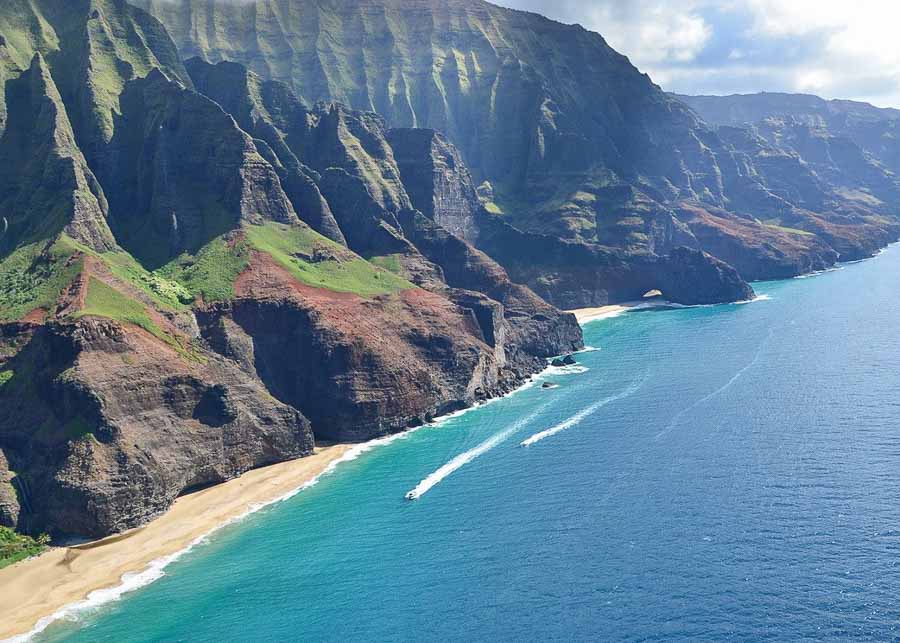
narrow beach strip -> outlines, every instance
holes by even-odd
[[[632,309],[640,307],[648,307],[648,302],[644,301],[635,301],[596,307],[568,310],[567,312],[574,314],[579,324],[583,325],[597,320],[610,318],[618,316]]]
[[[238,478],[180,498],[170,510],[144,527],[94,543],[70,548],[55,548],[40,556],[0,570],[0,634],[0,639],[16,641],[27,635],[92,604],[106,602],[101,594],[116,595],[152,580],[162,574],[162,567],[213,531],[311,484],[359,445],[340,445],[317,448],[312,456],[251,471]],[[145,573],[154,577],[134,584],[134,577]]]

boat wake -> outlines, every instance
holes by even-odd
[[[627,388],[623,391],[615,395],[600,400],[586,408],[564,421],[550,428],[535,434],[520,443],[521,446],[528,447],[547,438],[557,434],[579,424],[584,420],[602,408],[612,403],[631,396],[637,392],[647,380],[648,374],[645,374],[643,378],[634,382]]]
[[[540,406],[531,413],[517,421],[507,428],[491,437],[475,447],[457,456],[426,477],[412,490],[405,495],[408,500],[417,500],[447,477],[470,462],[499,445],[536,419],[544,409],[549,406],[549,402]]]
[[[181,550],[154,560],[142,570],[127,573],[122,576],[118,585],[93,591],[84,599],[70,604],[39,620],[29,632],[6,639],[0,643],[26,643],[44,631],[55,622],[62,621],[76,623],[109,603],[120,600],[124,595],[146,586],[165,576],[167,567],[210,539],[219,530],[239,522],[264,509],[290,499],[312,487],[331,474],[341,465],[355,460],[372,450],[407,438],[419,430],[439,427],[468,413],[535,386],[541,379],[537,377],[505,396],[500,396],[488,401],[441,417],[428,424],[399,433],[372,440],[355,446],[333,461],[318,475],[286,493],[271,500],[250,505],[246,511],[227,520],[199,536]]]
[[[675,416],[666,428],[655,436],[654,440],[658,441],[676,427],[684,416],[694,409],[711,400],[729,389],[748,371],[757,364],[763,352],[765,347],[774,333],[774,329],[770,329],[769,333],[759,346],[751,361],[739,370],[722,386],[700,399],[690,405],[675,415]]]

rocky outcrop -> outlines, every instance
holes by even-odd
[[[826,130],[834,136],[847,138],[895,173],[900,172],[900,145],[897,133],[900,126],[900,110],[888,108],[879,108],[867,103],[847,100],[827,100],[811,95],[764,92],[756,94],[721,96],[675,96],[696,111],[708,122],[716,126],[745,127],[750,124],[771,120],[789,120],[803,124],[813,129]]]
[[[476,243],[477,235],[476,213],[481,206],[471,176],[460,152],[439,133],[432,130],[416,129],[392,129],[387,134],[405,187],[414,207],[453,234],[472,243]]]
[[[507,349],[544,357],[560,353],[561,348],[580,341],[576,324],[519,285],[514,287],[504,269],[464,240],[477,234],[475,214],[480,208],[470,174],[455,146],[434,131],[404,130],[387,131],[384,122],[376,116],[348,110],[341,106],[306,108],[283,83],[262,80],[239,65],[228,63],[212,65],[195,58],[187,66],[196,87],[230,110],[241,125],[269,141],[274,154],[287,165],[310,167],[318,188],[346,245],[364,256],[396,256],[413,282],[430,290],[461,289],[483,293],[503,305],[513,329],[511,337],[526,341],[511,341]],[[298,214],[306,220],[303,207],[297,207]],[[544,338],[540,343],[525,337]]]
[[[108,210],[104,193],[77,145],[63,102],[41,53],[36,53],[27,72],[6,84],[6,101],[8,105],[8,126],[0,140],[0,252],[13,248],[19,243],[47,237],[61,232],[98,251],[111,250],[116,244],[106,222]]]
[[[25,348],[6,365],[15,375],[3,386],[0,410],[0,442],[11,469],[15,471],[21,507],[17,527],[31,532],[47,531],[98,537],[136,526],[168,508],[178,495],[190,489],[227,480],[253,468],[310,454],[314,444],[309,422],[296,410],[273,400],[261,384],[213,353],[202,352],[189,361],[145,332],[104,320],[85,318],[75,323],[49,325],[38,330]]]
[[[773,224],[764,224],[752,218],[739,218],[728,212],[695,203],[683,203],[676,210],[678,218],[686,223],[703,248],[737,269],[744,278],[751,280],[767,280],[784,279],[825,269],[835,264],[839,257],[838,253],[818,236],[802,230],[783,227]]]
[[[663,257],[649,253],[638,256],[629,256],[613,249],[571,241],[563,241],[550,236],[522,232],[485,213],[481,220],[483,246],[507,268],[514,279],[526,284],[536,293],[560,308],[572,309],[640,299],[649,292],[659,290],[667,300],[688,305],[718,303],[746,300],[753,296],[753,290],[732,267],[701,251],[679,246]]]
[[[542,352],[522,340],[522,330],[507,320],[504,305],[479,293],[455,291],[446,296],[414,288],[389,299],[368,300],[348,293],[338,293],[297,284],[283,270],[262,255],[257,255],[240,281],[236,300],[197,312],[202,334],[212,346],[263,382],[276,398],[298,409],[311,420],[316,436],[331,440],[365,440],[419,424],[436,416],[511,390],[531,374],[543,368]],[[570,337],[542,337],[544,351],[558,351],[561,346],[581,347],[580,333],[573,324]]]
[[[126,86],[120,100],[122,115],[118,119],[117,132],[103,152],[98,173],[102,184],[108,185],[112,227],[122,246],[150,267],[155,268],[184,252],[196,252],[211,240],[245,222],[258,223],[267,220],[289,223],[298,221],[292,205],[283,190],[276,171],[259,153],[249,135],[238,128],[233,119],[211,100],[166,79],[162,73],[154,70],[145,78],[133,81]]]
[[[446,283],[457,291],[484,293],[492,300],[501,303],[509,340],[504,348],[513,360],[518,358],[533,362],[535,357],[544,358],[560,354],[581,343],[581,332],[574,315],[563,313],[539,297],[530,289],[512,281],[505,269],[487,255],[462,239],[453,235],[418,211],[404,211],[400,216],[403,228],[423,255],[440,267]],[[496,331],[490,331],[489,335],[497,335]],[[452,297],[460,296],[455,292]]]
[[[812,232],[847,260],[870,256],[887,243],[900,238],[897,223],[900,182],[897,175],[898,148],[894,134],[899,120],[897,110],[884,110],[851,101],[825,101],[813,96],[778,94],[716,97],[678,97],[718,127],[719,134],[739,151],[750,156],[759,179],[783,203],[735,200],[731,206],[773,223]]]
[[[9,464],[4,453],[0,449],[0,526],[16,528],[21,508],[15,483],[16,474],[10,470]]]

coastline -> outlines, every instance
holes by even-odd
[[[161,577],[165,568],[215,532],[265,507],[290,498],[311,486],[341,463],[353,460],[371,449],[404,438],[421,429],[439,427],[448,421],[536,385],[542,373],[536,373],[513,391],[440,417],[422,426],[362,443],[318,446],[312,456],[250,471],[240,477],[179,498],[169,510],[146,525],[124,533],[69,547],[50,548],[47,552],[0,570],[0,595],[22,597],[21,601],[0,603],[0,643],[24,643],[57,621],[73,617],[81,612],[118,599],[122,595],[151,583]]]
[[[341,463],[352,460],[373,448],[405,437],[421,428],[438,426],[451,419],[535,385],[540,381],[542,373],[537,373],[511,393],[454,412],[415,429],[362,443],[318,447],[312,456],[251,471],[238,478],[180,498],[167,512],[145,526],[100,540],[69,547],[52,548],[42,555],[0,570],[0,594],[17,600],[0,603],[0,643],[25,642],[58,620],[69,619],[84,611],[112,601],[163,576],[166,567],[215,532],[265,507],[291,497],[311,486]],[[673,305],[656,299],[570,310],[580,325],[621,315],[631,310]],[[810,277],[840,269],[844,265],[795,278]],[[765,294],[751,301],[768,299]]]
[[[102,540],[71,547],[52,548],[41,556],[23,561],[0,570],[0,594],[8,599],[0,602],[0,641],[23,641],[43,630],[51,623],[92,605],[101,603],[158,578],[164,567],[213,532],[265,506],[286,498],[313,484],[337,465],[365,449],[365,445],[340,444],[318,448],[312,456],[251,471],[236,479],[179,498],[167,512],[143,527]]]
[[[615,317],[632,309],[649,306],[647,301],[634,301],[617,304],[613,304],[604,306],[576,309],[565,311],[575,315],[578,322],[582,326],[590,322]]]

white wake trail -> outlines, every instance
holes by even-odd
[[[457,456],[425,478],[412,490],[405,497],[410,500],[417,500],[448,476],[475,459],[499,445],[538,417],[549,404],[549,402],[540,406],[534,411],[516,422],[506,429],[496,434],[475,447]]]
[[[658,441],[676,427],[684,416],[691,411],[711,400],[732,387],[743,375],[757,364],[767,344],[772,337],[774,332],[774,328],[770,328],[768,335],[761,343],[757,349],[751,361],[735,373],[724,385],[688,406],[677,414],[666,428],[655,436],[654,440]]]
[[[602,399],[598,401],[564,421],[550,428],[536,434],[521,442],[521,446],[528,447],[538,442],[575,426],[579,424],[588,417],[607,405],[630,396],[637,392],[647,380],[648,374],[645,374],[642,379],[634,382],[627,388],[618,394]]]

